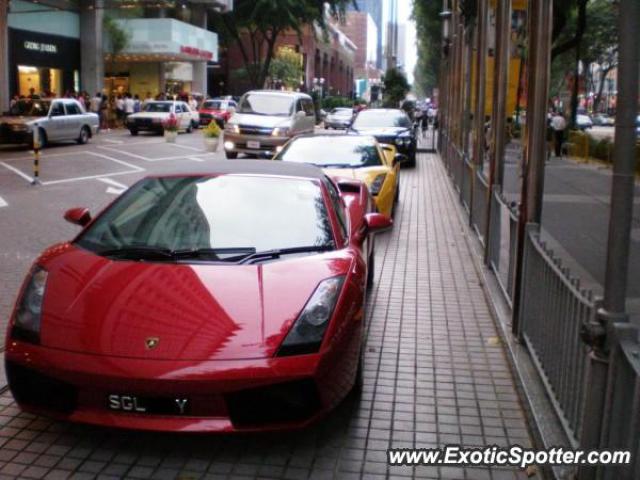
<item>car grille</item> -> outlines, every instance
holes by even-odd
[[[319,410],[321,405],[316,386],[313,380],[305,379],[244,390],[226,395],[227,406],[232,423],[237,426],[258,426],[268,424],[283,423],[308,419]]]
[[[273,129],[271,128],[260,127],[252,126],[240,126],[240,133],[247,135],[271,135]]]
[[[54,411],[65,414],[73,412],[77,406],[77,399],[78,395],[77,390],[74,386],[50,377],[43,374],[10,361],[6,361],[6,371],[9,384],[13,395],[17,402],[23,404]]]

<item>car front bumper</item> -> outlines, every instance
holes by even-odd
[[[10,387],[17,402],[23,410],[68,421],[120,428],[159,431],[206,432],[231,432],[277,430],[305,427],[322,416],[348,393],[344,362],[331,353],[247,360],[187,361],[165,361],[93,355],[63,351],[11,340],[6,351],[6,369]],[[188,399],[187,413],[167,412],[142,413],[133,411],[115,411],[109,408],[109,396],[114,394],[139,398],[148,401],[170,403],[179,399]]]
[[[289,137],[277,137],[269,135],[250,135],[224,132],[224,147],[226,151],[233,152],[260,155],[274,155],[279,147],[283,146],[289,139]]]

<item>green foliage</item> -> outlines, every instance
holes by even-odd
[[[329,96],[322,99],[322,108],[329,111],[335,108],[344,107],[349,108],[354,106],[354,100],[348,97],[340,96]]]
[[[224,45],[228,47],[235,45],[240,49],[245,67],[252,64],[260,64],[260,69],[246,68],[249,83],[251,88],[262,88],[269,74],[277,40],[282,33],[292,30],[301,35],[306,25],[317,24],[324,30],[326,26],[325,5],[332,16],[340,17],[351,0],[235,0],[233,9],[221,15],[215,16],[216,28]]]
[[[104,16],[103,23],[103,29],[109,39],[109,51],[114,57],[126,49],[130,40],[130,33],[120,27],[113,17],[109,16]]]
[[[412,16],[416,23],[418,59],[414,72],[415,79],[414,88],[419,95],[431,96],[437,85],[440,67],[441,51],[441,32],[442,26],[439,14],[442,9],[442,0],[413,0],[413,7]]]
[[[294,50],[290,48],[281,48],[274,57],[269,68],[269,76],[273,79],[277,79],[283,83],[287,88],[294,89],[299,86],[304,74],[302,56]]]
[[[390,68],[385,73],[383,78],[384,88],[383,101],[384,99],[384,106],[394,108],[398,108],[399,104],[403,101],[410,90],[410,86],[404,73],[396,68]]]
[[[217,138],[221,136],[222,131],[215,120],[212,120],[207,126],[207,127],[203,129],[203,136],[206,138]]]

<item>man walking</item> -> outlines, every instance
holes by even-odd
[[[554,131],[555,149],[555,157],[562,157],[562,147],[564,140],[564,132],[567,126],[566,121],[562,113],[558,111],[554,115],[551,121],[551,127]]]
[[[103,123],[102,118],[102,96],[101,92],[97,92],[94,97],[91,98],[89,106],[91,112],[97,114],[99,118],[99,124],[98,129],[100,129]]]

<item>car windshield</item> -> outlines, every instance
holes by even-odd
[[[216,110],[221,110],[225,108],[226,108],[223,102],[221,101],[206,101],[203,106],[203,108],[207,109]]]
[[[342,167],[353,168],[379,166],[383,164],[374,139],[370,137],[361,137],[353,135],[346,136],[321,136],[299,137],[288,143],[285,147],[275,158],[279,160],[301,163],[308,163],[323,167]]]
[[[143,111],[148,112],[168,113],[172,111],[171,110],[172,104],[168,102],[163,103],[149,102],[144,106]]]
[[[217,177],[183,176],[144,179],[133,187],[90,226],[77,241],[78,245],[97,253],[123,249],[167,249],[173,251],[208,249],[248,249],[255,251],[316,246],[329,247],[333,245],[333,234],[320,185],[308,179],[233,175],[222,175]]]
[[[48,101],[37,100],[21,100],[11,107],[10,111],[10,115],[27,116],[45,116],[48,114],[50,106],[50,102]]]
[[[359,113],[356,118],[353,124],[353,128],[373,128],[396,127],[403,127],[407,128],[411,127],[411,122],[406,114],[400,111],[376,110],[367,110]]]
[[[242,98],[238,107],[238,112],[245,114],[252,114],[274,116],[289,116],[292,112],[294,103],[293,98],[287,95],[261,94],[253,93],[249,93]]]

